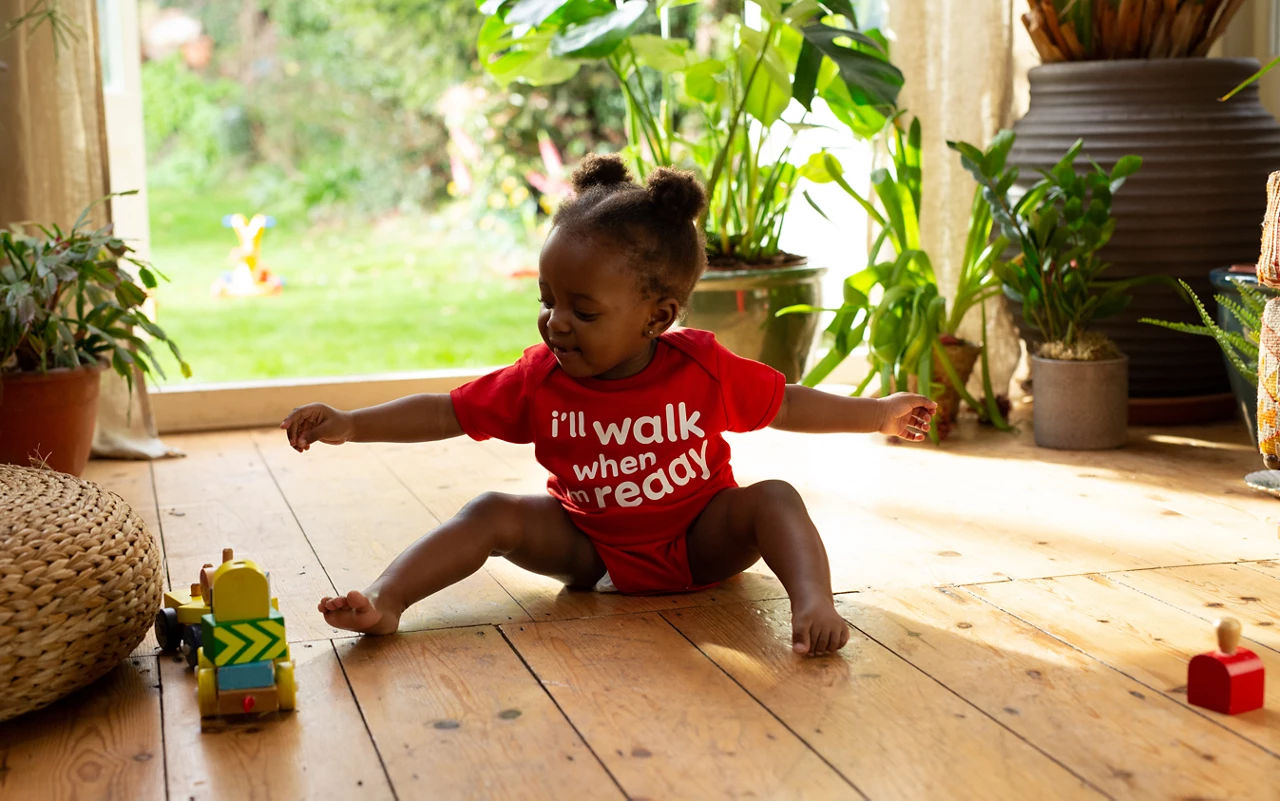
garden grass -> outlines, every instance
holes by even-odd
[[[486,234],[456,215],[403,215],[374,222],[353,220],[310,225],[305,220],[281,220],[263,236],[262,263],[286,282],[279,295],[248,298],[214,298],[210,284],[230,268],[229,251],[238,243],[234,232],[220,223],[224,214],[253,211],[240,192],[228,189],[197,193],[157,187],[150,191],[152,263],[170,279],[157,290],[157,321],[180,347],[198,382],[358,375],[443,368],[496,366],[512,362],[525,347],[536,342],[537,288],[533,279],[512,277],[515,271],[536,269],[536,248],[509,244],[497,234]],[[162,359],[166,386],[184,382],[168,353]]]

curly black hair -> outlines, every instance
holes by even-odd
[[[574,195],[559,206],[552,223],[561,229],[586,236],[600,236],[618,245],[629,254],[628,262],[636,271],[641,291],[648,296],[673,297],[684,308],[697,281],[706,267],[705,240],[697,220],[706,205],[705,190],[691,172],[662,168],[654,170],[643,187],[636,183],[619,156],[613,155],[588,155],[572,175]]]

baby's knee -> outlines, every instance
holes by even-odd
[[[753,498],[761,508],[768,509],[799,507],[803,508],[803,501],[797,490],[788,482],[776,479],[772,479],[753,484],[749,488]]]
[[[479,532],[495,538],[495,549],[508,543],[515,528],[519,527],[521,522],[520,497],[503,493],[490,491],[482,494],[469,501],[458,513],[457,517],[475,526]]]

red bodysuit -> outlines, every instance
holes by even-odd
[[[574,379],[563,372],[545,343],[528,348],[516,363],[452,390],[454,411],[464,431],[477,441],[492,437],[515,443],[534,443],[536,460],[550,472],[547,488],[598,549],[615,586],[624,593],[680,592],[695,589],[688,564],[685,534],[716,492],[736,485],[729,462],[730,450],[721,432],[758,430],[772,422],[782,402],[786,380],[775,369],[729,352],[706,331],[683,329],[659,336],[653,359],[640,373],[620,380]]]

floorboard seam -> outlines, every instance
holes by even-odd
[[[1159,565],[1144,567],[1129,568],[1101,571],[1090,571],[1094,573],[1109,576],[1117,574],[1158,570],[1165,570],[1194,567],[1202,567],[1238,564],[1242,560],[1224,560],[1216,561],[1170,564],[1166,565]]]
[[[426,502],[420,498],[410,485],[404,484],[404,481],[394,467],[387,463],[377,447],[371,450],[374,455],[374,459],[389,472],[399,485],[403,486],[405,492],[423,508],[426,509],[426,513],[435,518],[435,526],[443,525],[444,522]],[[481,568],[493,580],[507,595],[526,615],[529,615],[529,621],[534,623],[535,617],[525,607],[511,590],[508,590],[506,585],[498,577],[493,575],[489,570],[488,566]],[[500,623],[493,623],[493,626],[500,626]]]
[[[1257,565],[1264,562],[1269,563],[1275,561],[1270,559],[1262,560],[1243,560],[1238,563],[1251,571],[1275,580],[1280,581],[1280,576],[1271,573],[1263,570],[1258,569]]]
[[[394,801],[399,801],[399,795],[388,769],[384,758],[351,682],[344,663],[337,649],[335,642],[331,639],[329,644],[340,669],[367,735],[376,755]]]
[[[373,447],[370,451],[376,460],[409,494],[436,522],[437,527],[445,522],[403,479],[393,466],[384,459],[381,449]]]
[[[528,672],[537,685],[546,695],[566,722],[618,789],[624,799],[632,799],[618,779],[582,733],[561,705],[538,676],[536,672],[503,630],[501,625],[495,625],[497,631]]]
[[[325,576],[335,594],[339,593],[335,583],[326,566],[317,551],[306,529],[299,518],[288,496],[281,486],[269,462],[263,454],[256,438],[251,438],[252,445],[260,461],[267,472],[295,522],[299,530]]]
[[[1208,623],[1213,622],[1214,617],[1206,617],[1166,599],[1124,581],[1122,577],[1123,573],[1128,571],[1119,571],[1114,574],[1108,574],[1107,577],[1116,581],[1125,587],[1157,601],[1167,606]],[[1280,653],[1280,649],[1245,635],[1243,638],[1258,646],[1274,652]]]
[[[1016,613],[1002,607],[994,601],[969,591],[969,595],[999,611],[1014,618],[1059,642],[1099,664],[1144,687],[1175,705],[1186,709],[1268,754],[1279,759],[1280,755],[1245,735],[1225,725],[1199,708],[1184,702],[1127,672],[1123,669],[1089,652],[1072,642],[1022,617]]]
[[[159,720],[165,799],[171,798],[169,779],[169,768],[168,745],[164,726],[165,718],[164,685],[160,664],[160,660],[164,655],[156,655],[152,657],[155,661],[154,666],[156,673],[156,687],[159,693]]]
[[[148,468],[149,482],[151,486],[158,530],[158,535],[165,572],[166,588],[172,592],[173,587],[170,570],[169,562],[167,558],[167,547],[165,541],[163,517],[158,497],[158,490],[156,484],[154,462],[148,462]]]
[[[789,732],[853,789],[864,799],[870,801],[870,796],[865,792],[851,779],[832,763],[811,743],[776,714],[769,706],[765,704],[722,666],[713,659],[660,611],[659,616],[697,651],[767,713]]]
[[[1094,790],[1104,797],[1114,801],[1114,797],[1019,732],[1000,720],[930,673],[846,618],[846,623],[873,642],[940,686],[980,714],[987,718],[1036,751],[1075,777],[1085,785]]]

